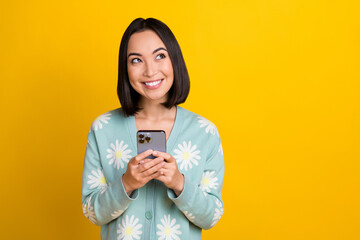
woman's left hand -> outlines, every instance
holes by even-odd
[[[167,153],[156,151],[155,151],[151,154],[157,157],[163,157],[166,161],[163,167],[159,170],[158,171],[160,172],[160,176],[156,178],[158,180],[163,182],[166,186],[174,191],[178,197],[181,193],[183,189],[184,185],[184,176],[180,173],[178,169],[176,160],[174,157]]]

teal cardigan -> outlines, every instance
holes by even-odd
[[[136,134],[137,130],[134,116],[125,117],[121,108],[113,110],[101,115],[94,120],[89,131],[83,170],[82,191],[83,213],[93,223],[101,226],[101,239],[162,239],[166,240],[175,239],[193,240],[201,239],[201,230],[213,227],[223,215],[224,208],[221,196],[224,173],[224,162],[222,146],[217,128],[213,123],[202,117],[183,108],[177,106],[177,112],[174,125],[166,144],[166,151],[176,158],[179,171],[185,176],[184,189],[178,197],[159,180],[151,180],[144,186],[132,192],[130,196],[126,194],[122,181],[122,176],[127,168],[127,164],[131,158],[137,155]]]

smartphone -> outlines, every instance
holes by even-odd
[[[166,135],[164,130],[139,130],[137,133],[137,154],[139,154],[149,149],[150,149],[162,152],[166,152]],[[146,158],[154,159],[155,158],[152,154]]]

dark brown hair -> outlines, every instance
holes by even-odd
[[[162,103],[165,107],[170,108],[181,103],[185,102],[190,90],[190,82],[188,73],[180,47],[174,35],[167,25],[157,19],[151,18],[144,19],[142,18],[137,18],[130,24],[124,33],[120,44],[118,68],[118,77],[117,94],[124,113],[128,116],[133,115],[140,110],[138,104],[140,96],[131,86],[129,80],[127,69],[127,49],[129,40],[132,34],[148,30],[152,30],[158,35],[165,45],[173,66],[174,76],[174,82],[168,93],[168,98],[166,102]]]

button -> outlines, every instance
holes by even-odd
[[[152,213],[150,211],[146,211],[145,215],[146,219],[150,220],[152,217]]]

